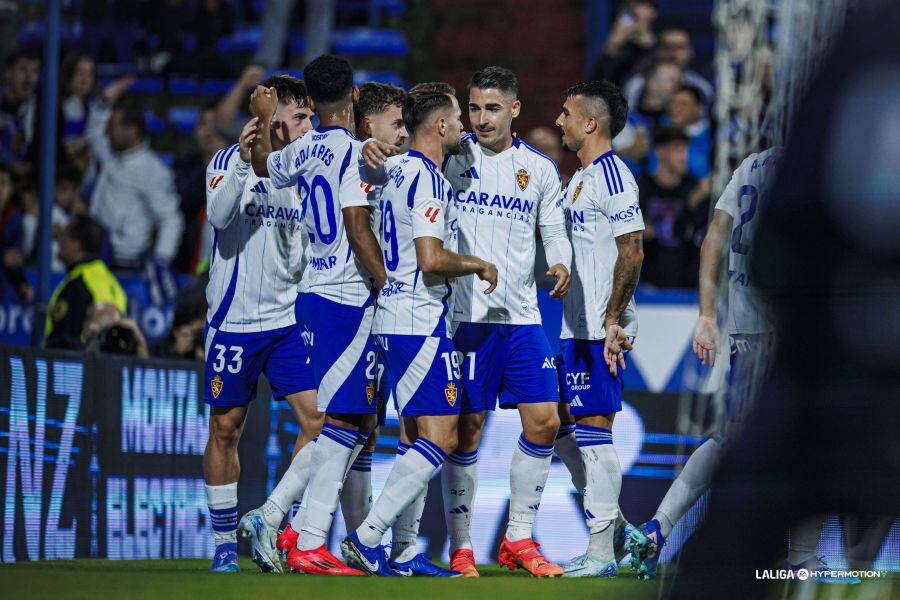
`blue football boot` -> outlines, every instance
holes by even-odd
[[[213,563],[210,570],[213,572],[224,573],[241,571],[238,562],[237,543],[225,543],[216,547]]]
[[[398,577],[399,575],[390,567],[388,557],[384,546],[380,545],[372,547],[366,546],[361,543],[355,531],[344,539],[341,545],[342,554],[347,564],[373,575],[385,577]]]
[[[450,578],[461,577],[462,574],[456,571],[445,569],[432,563],[430,555],[423,553],[419,553],[410,560],[402,562],[391,560],[388,565],[399,575],[404,576],[445,577]]]

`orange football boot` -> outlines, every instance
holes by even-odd
[[[475,564],[473,552],[471,549],[461,548],[452,553],[450,564],[450,569],[461,573],[463,578],[475,578],[480,577]]]
[[[511,571],[518,568],[528,571],[532,576],[541,577],[557,577],[562,575],[564,571],[562,567],[547,560],[539,550],[539,544],[529,538],[513,542],[510,541],[504,536],[499,552],[498,561],[500,565],[508,567]]]
[[[350,567],[331,554],[324,544],[317,548],[309,550],[301,550],[295,547],[290,550],[286,563],[291,570],[309,574],[344,576],[364,576],[364,572]]]

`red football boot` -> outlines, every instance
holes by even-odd
[[[564,571],[562,567],[547,560],[539,551],[539,544],[529,538],[517,541],[511,542],[504,536],[499,552],[498,561],[501,566],[505,566],[512,570],[520,568],[529,572],[532,576],[541,577],[554,577],[561,576]]]
[[[366,574],[362,571],[351,568],[341,561],[328,551],[324,544],[318,548],[309,550],[300,550],[295,547],[288,553],[286,564],[293,571],[298,571],[309,574],[344,576],[361,576]]]
[[[289,553],[296,545],[297,540],[299,536],[299,533],[293,530],[289,523],[282,532],[277,536],[276,547],[280,552]]]
[[[450,569],[461,573],[463,578],[476,578],[480,576],[476,568],[473,552],[471,549],[462,548],[457,550],[452,554],[450,564]]]

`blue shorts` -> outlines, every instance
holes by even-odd
[[[515,325],[463,322],[458,325],[453,340],[462,370],[462,414],[494,410],[499,396],[501,408],[513,408],[520,403],[557,402],[560,397],[554,357],[541,325]]]
[[[726,404],[726,418],[730,421],[739,423],[751,409],[756,400],[755,396],[767,374],[771,361],[766,360],[766,349],[772,342],[773,337],[769,334],[737,334],[729,336],[730,350],[730,368],[727,381],[727,388],[725,396]]]
[[[375,391],[376,349],[371,335],[374,307],[371,303],[362,307],[340,304],[313,293],[299,294],[297,305],[298,320],[303,328],[303,336],[309,348],[316,385],[319,411],[335,414],[373,414],[376,410]]]
[[[603,354],[605,344],[604,340],[562,339],[560,343],[562,358],[560,366],[565,387],[566,398],[569,404],[571,415],[604,415],[621,412],[624,383],[622,376],[613,377],[608,370]]]
[[[204,401],[213,406],[226,407],[246,405],[254,399],[259,375],[265,374],[275,398],[280,400],[291,394],[316,389],[310,359],[298,324],[286,327],[266,332],[244,333],[224,332],[207,326]]]
[[[407,335],[392,335],[378,334],[376,338],[380,354],[380,359],[384,364],[385,397],[393,394],[397,411],[402,416],[457,415],[460,411],[459,383],[460,365],[451,340],[447,337]]]

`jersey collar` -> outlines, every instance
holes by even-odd
[[[426,165],[433,169],[437,168],[436,164],[430,159],[420,152],[410,149],[407,154],[412,157],[420,158]]]
[[[316,132],[323,133],[334,130],[339,130],[343,131],[350,137],[355,140],[357,139],[355,135],[352,132],[345,128],[340,126],[320,126],[314,129]]]
[[[611,150],[596,158],[592,163],[592,165],[596,165],[597,164],[602,160],[606,158],[610,158],[614,156],[614,152]]]

